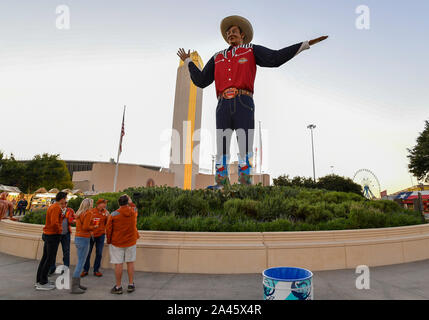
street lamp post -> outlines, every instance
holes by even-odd
[[[315,183],[316,181],[315,168],[314,151],[313,133],[313,129],[317,128],[316,127],[316,125],[312,124],[308,125],[307,128],[311,130],[311,135],[312,151],[313,167],[313,177]]]
[[[216,155],[212,155],[212,175],[214,175],[215,167],[215,165]]]

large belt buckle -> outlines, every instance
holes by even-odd
[[[226,89],[223,93],[223,97],[226,99],[231,99],[235,97],[238,93],[238,89],[236,88],[230,88]]]

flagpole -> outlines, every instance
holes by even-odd
[[[261,125],[261,121],[259,121],[259,158],[260,156],[259,163],[259,172],[261,176],[262,174],[262,134]]]
[[[114,181],[113,192],[116,192],[117,181],[119,162],[119,158],[121,151],[122,142],[123,132],[124,122],[125,112],[126,106],[124,106],[123,114],[123,118],[122,123],[120,136],[118,148],[117,158],[115,172]]]

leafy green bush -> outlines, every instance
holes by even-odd
[[[287,207],[285,204],[285,199],[278,195],[273,196],[275,197],[267,197],[258,203],[258,220],[263,221],[271,221],[279,217],[284,216],[288,216],[288,212]]]
[[[172,210],[177,216],[182,217],[190,217],[198,215],[207,215],[208,211],[209,211],[209,207],[206,201],[201,198],[197,196],[192,196],[191,192],[185,192],[177,197],[172,204]]]
[[[79,196],[73,199],[70,199],[68,202],[68,206],[74,210],[76,212],[78,209],[80,205],[84,198],[84,197]]]
[[[91,197],[96,202],[100,197],[108,200],[108,210],[112,212],[118,208],[117,199],[124,193],[128,194],[136,205],[139,211],[138,228],[145,230],[183,231],[232,232],[266,232],[289,231],[333,230],[393,227],[407,225],[413,225],[423,223],[421,216],[415,212],[401,208],[397,203],[389,201],[370,201],[355,193],[349,193],[319,189],[308,189],[303,187],[281,186],[249,186],[233,185],[229,190],[185,190],[169,187],[132,188],[116,193],[106,193]],[[24,222],[44,224],[45,217],[43,212],[35,212],[24,217]],[[80,197],[69,201],[69,206],[77,210],[83,198]]]
[[[21,221],[25,223],[37,224],[41,224],[44,225],[46,221],[46,210],[35,210],[37,211],[30,212],[25,214],[25,215]]]
[[[224,203],[224,210],[225,214],[232,218],[239,218],[248,217],[253,218],[257,217],[258,213],[258,202],[254,200],[248,199],[231,199]]]
[[[351,206],[351,211],[349,217],[350,221],[359,229],[374,228],[381,228],[386,226],[387,219],[387,215],[379,210],[372,208],[368,208],[361,204],[355,204]]]

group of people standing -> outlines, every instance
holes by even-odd
[[[137,209],[128,195],[123,195],[118,199],[119,208],[110,214],[106,209],[107,200],[101,199],[97,200],[94,208],[94,199],[87,198],[82,201],[79,208],[76,212],[67,206],[67,193],[59,192],[56,196],[55,203],[48,208],[46,216],[46,221],[42,236],[44,243],[43,254],[39,264],[35,286],[37,290],[52,290],[56,288],[55,283],[50,281],[48,277],[56,272],[55,264],[59,245],[62,246],[64,266],[70,267],[70,259],[71,225],[76,224],[74,242],[76,247],[77,261],[72,276],[71,294],[83,294],[88,289],[81,284],[81,279],[89,274],[91,253],[95,245],[95,259],[93,267],[93,274],[97,277],[103,276],[100,270],[105,239],[109,245],[110,262],[115,265],[115,272],[116,282],[110,293],[122,294],[122,275],[123,263],[127,263],[129,283],[127,288],[127,292],[133,292],[135,288],[134,279],[134,262],[136,258],[136,243],[139,236],[137,229]]]
[[[16,200],[13,199],[12,201],[7,200],[7,198],[9,194],[8,192],[4,192],[0,193],[0,220],[9,216],[10,219],[15,220],[13,217],[14,214],[21,216],[25,215],[28,204],[28,202],[25,198],[21,198],[16,204]]]

